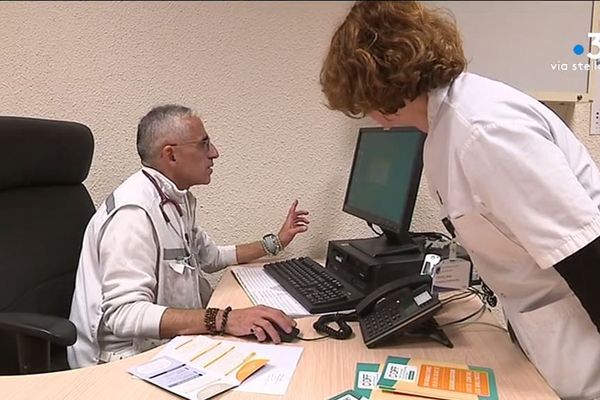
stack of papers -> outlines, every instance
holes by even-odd
[[[402,400],[431,399],[450,400],[498,400],[498,396],[494,372],[489,368],[479,367],[462,364],[436,362],[423,360],[389,356],[383,365],[367,363],[357,363],[354,389],[343,392],[328,400]]]
[[[179,336],[170,341],[152,361],[131,368],[129,372],[136,376],[184,398],[198,400],[208,399],[220,393],[233,388],[240,391],[267,394],[284,395],[286,391],[302,352],[302,347],[274,345],[267,345],[249,342],[218,340],[199,335],[200,336]]]

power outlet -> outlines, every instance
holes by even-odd
[[[590,119],[590,135],[600,135],[600,99],[594,99],[591,106],[592,108]]]
[[[592,71],[594,74],[592,81],[594,86],[593,89],[593,100],[591,105],[590,122],[590,135],[600,135],[600,74],[597,73],[597,71]]]

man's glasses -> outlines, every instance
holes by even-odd
[[[211,142],[209,137],[206,137],[206,138],[199,140],[170,144],[166,144],[174,147],[179,146],[191,145],[195,145],[200,149],[205,150],[203,151],[208,151],[210,150]]]

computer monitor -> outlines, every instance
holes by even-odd
[[[353,246],[374,257],[398,254],[418,250],[410,238],[409,231],[422,171],[422,156],[425,134],[415,127],[387,128],[360,128],[343,208],[343,211],[380,227],[383,232],[381,237],[353,241]]]

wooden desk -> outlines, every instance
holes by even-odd
[[[229,400],[290,399],[323,400],[353,387],[356,362],[382,363],[388,355],[393,355],[486,366],[494,369],[501,400],[535,400],[558,399],[536,370],[512,343],[504,331],[490,326],[478,324],[444,329],[456,347],[449,349],[432,341],[422,341],[379,348],[372,350],[364,346],[357,323],[351,323],[356,336],[346,341],[327,340],[312,342],[299,342],[283,345],[303,346],[304,350],[297,369],[285,396],[281,397],[243,393],[230,391],[216,398]],[[0,398],[5,399],[136,399],[175,399],[179,397],[130,376],[126,371],[129,367],[151,359],[159,350],[154,349],[137,356],[108,364],[75,370],[37,375],[0,377]],[[211,305],[223,308],[229,305],[235,308],[251,306],[251,303],[228,270],[224,275],[211,300]],[[477,299],[449,303],[436,318],[442,324],[474,311],[481,305]],[[311,326],[315,318],[298,319],[298,325],[304,338],[318,336]],[[488,312],[482,320],[495,322]]]

